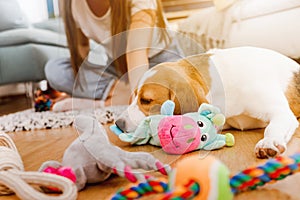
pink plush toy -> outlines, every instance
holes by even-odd
[[[124,133],[115,126],[111,126],[111,130],[118,135],[121,140],[125,142],[129,142],[132,144],[140,145],[149,143],[156,146],[161,146],[166,153],[175,154],[182,154],[201,149],[206,150],[212,150],[221,148],[225,146],[234,146],[234,137],[231,133],[221,134],[218,133],[224,124],[225,122],[225,117],[218,108],[212,105],[204,103],[200,106],[197,112],[193,112],[182,115],[172,115],[175,107],[175,103],[169,100],[164,102],[161,108],[161,114],[148,116],[142,121],[134,132],[130,133]]]
[[[76,181],[76,176],[72,169],[73,168],[67,167],[63,167],[55,168],[50,166],[46,168],[42,171],[44,172],[58,175],[63,176],[69,179],[73,182],[75,183]]]
[[[177,115],[168,117],[162,119],[158,127],[158,137],[159,135],[161,145],[164,151],[173,154],[183,154],[197,149],[200,143],[200,139],[201,133],[198,125],[192,118],[180,115]]]
[[[72,169],[73,168],[67,167],[63,167],[55,168],[50,166],[46,168],[43,171],[43,172],[57,175],[65,177],[69,179],[74,183],[76,183],[76,176]],[[46,189],[50,189],[49,190],[57,192],[61,190],[58,189],[53,187],[49,187]]]

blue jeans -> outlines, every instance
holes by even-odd
[[[61,58],[59,59],[55,59],[48,61],[45,67],[45,73],[47,80],[52,88],[59,91],[68,93],[74,97],[88,98],[95,99],[105,100],[107,98],[110,91],[117,77],[115,69],[110,59],[106,60],[106,64],[100,65],[93,64],[89,61],[85,60],[81,66],[76,77],[75,76],[70,62],[70,58]],[[167,47],[169,48],[163,50],[159,53],[149,59],[150,68],[162,62],[175,61],[183,57],[181,50],[178,46],[177,42],[175,40]]]

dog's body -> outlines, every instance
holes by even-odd
[[[128,108],[127,112],[120,116],[116,123],[125,132],[134,130],[139,122],[146,116],[152,113],[157,113],[161,105],[165,100],[170,99],[175,102],[175,114],[182,114],[188,112],[196,111],[201,103],[206,102],[220,107],[225,115],[227,123],[226,128],[231,127],[241,129],[263,128],[266,127],[263,139],[258,142],[255,149],[257,156],[262,158],[275,156],[285,150],[288,142],[298,126],[297,116],[300,117],[300,66],[294,61],[276,52],[266,49],[251,47],[239,47],[235,48],[220,50],[213,50],[205,54],[193,56],[173,63],[162,63],[149,70],[140,81],[134,101]]]

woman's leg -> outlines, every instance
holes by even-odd
[[[74,77],[74,73],[69,58],[61,58],[59,59],[51,60],[46,64],[45,69],[45,74],[50,86],[54,89],[63,92],[65,92],[74,97],[88,98],[93,99],[99,99],[104,100],[106,99],[111,88],[116,79],[116,76],[112,74],[111,70],[106,69],[106,66],[101,66],[93,64],[87,61],[84,61],[78,72],[76,77]],[[108,66],[107,68],[112,68],[112,66]]]
[[[72,93],[73,97],[80,97],[85,98],[105,100],[107,99],[108,95],[112,88],[117,78],[114,74],[113,75],[110,69],[114,67],[110,65],[108,66],[101,66],[93,64],[87,61],[84,61],[79,70],[75,79],[74,85]]]
[[[68,58],[61,58],[57,59],[53,59],[47,62],[46,66],[45,67],[45,72],[46,78],[50,86],[54,89],[58,91],[67,93],[67,94],[71,95],[72,93],[74,82],[74,75],[73,70],[71,66],[70,59]]]
[[[46,64],[45,71],[46,77],[49,83],[52,88],[62,92],[65,92],[72,96],[72,98],[68,98],[58,102],[53,106],[53,111],[62,111],[84,109],[91,109],[97,107],[103,107],[104,101],[108,96],[113,86],[116,78],[110,65],[106,70],[106,66],[101,66],[95,65],[86,61],[82,65],[76,77],[74,75],[69,58],[64,58],[60,59],[51,60]]]

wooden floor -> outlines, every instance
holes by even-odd
[[[24,110],[32,107],[32,101],[29,97],[28,99],[25,94],[23,95],[18,95],[2,97],[0,99],[0,116]]]
[[[235,135],[236,142],[235,146],[230,148],[226,147],[219,150],[209,152],[205,151],[199,151],[179,156],[166,155],[161,149],[150,145],[138,146],[134,147],[119,141],[117,137],[108,130],[107,131],[110,139],[113,144],[117,145],[126,150],[131,151],[145,151],[151,153],[165,163],[169,163],[174,168],[177,162],[183,158],[195,154],[207,154],[215,156],[228,166],[232,174],[251,166],[265,161],[256,158],[253,151],[256,142],[263,137],[263,129],[257,129],[259,130],[243,131],[229,130]],[[60,161],[65,150],[68,146],[77,136],[76,132],[72,126],[68,128],[47,130],[40,130],[24,132],[9,133],[15,143],[24,162],[25,170],[30,171],[36,171],[44,161],[51,160],[56,160]],[[291,176],[281,181],[268,185],[256,190],[242,193],[233,198],[237,200],[260,199],[276,200],[283,199],[300,199],[299,190],[300,192],[300,173]],[[89,186],[79,193],[78,200],[92,200],[107,199],[119,189],[128,186],[128,181],[117,176],[113,176],[106,181],[95,185]],[[298,129],[288,147],[288,151],[284,154],[289,155],[299,150],[300,144],[300,129]],[[14,195],[9,196],[1,196],[0,200],[14,200],[19,199]],[[6,107],[11,106],[15,110],[17,106],[12,106],[13,102],[21,102],[16,99],[13,101],[6,101]],[[152,175],[159,176],[157,172]]]

